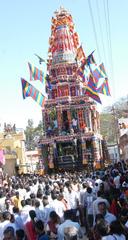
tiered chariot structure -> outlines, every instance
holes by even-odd
[[[82,80],[82,76],[78,72],[80,69],[83,60],[85,61],[85,54],[80,52],[78,57],[79,40],[78,36],[74,29],[74,24],[71,15],[64,9],[60,7],[60,10],[55,12],[55,17],[52,18],[51,35],[49,42],[49,56],[47,68],[48,75],[47,76],[47,92],[48,98],[45,103],[44,108],[42,111],[44,130],[44,135],[41,141],[41,145],[44,163],[47,172],[53,169],[58,171],[63,170],[81,170],[85,168],[92,170],[95,168],[99,169],[103,164],[103,150],[102,137],[100,134],[100,120],[96,102],[86,94],[85,86],[86,82]]]

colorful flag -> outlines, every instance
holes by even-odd
[[[100,71],[102,74],[102,76],[103,74],[106,78],[107,76],[104,65],[102,62],[99,66]]]
[[[5,159],[4,152],[1,148],[0,153],[0,162],[1,164],[5,164]]]
[[[85,94],[86,94],[90,97],[96,101],[101,104],[101,101],[97,91],[95,81],[94,83],[93,77],[94,76],[90,75],[89,80],[87,86],[85,85],[86,90]]]
[[[28,64],[30,72],[30,81],[35,80],[40,80],[42,83],[44,80],[44,73],[36,67],[33,65],[29,63]]]
[[[45,104],[46,97],[42,94],[33,86],[28,82],[22,78],[21,77],[22,89],[23,96],[24,100],[25,98],[30,96],[31,97],[42,107],[44,107],[44,102]]]
[[[84,69],[81,67],[79,67],[77,71],[77,73],[81,78],[83,83],[84,81],[86,84],[86,77],[85,79]]]
[[[96,62],[93,55],[94,51],[87,57],[87,65],[90,66],[90,64],[95,64],[96,66]]]
[[[103,94],[107,96],[111,96],[110,91],[110,89],[108,84],[108,80],[106,77],[103,83],[97,90],[98,92]]]
[[[82,46],[81,46],[77,49],[76,60],[81,61],[82,59],[86,59],[85,54],[83,50]]]
[[[82,66],[78,68],[77,73],[81,78],[83,83],[84,82],[86,85],[88,83],[90,72],[88,68],[84,66],[83,68],[83,65],[80,65]]]
[[[103,62],[102,64],[101,64],[93,71],[92,72],[93,75],[95,79],[95,82],[97,85],[100,78],[105,78],[107,76],[105,70]]]

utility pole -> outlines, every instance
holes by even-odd
[[[118,121],[116,109],[114,105],[113,104],[112,110],[112,114],[114,118],[114,126],[115,138],[117,146],[119,157],[119,162],[120,160],[120,152],[119,137],[119,130]]]

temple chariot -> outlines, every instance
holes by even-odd
[[[44,135],[41,140],[40,144],[42,151],[44,163],[46,170],[52,171],[53,169],[57,171],[74,170],[82,170],[88,168],[90,171],[94,169],[100,169],[104,164],[104,153],[103,140],[100,134],[100,119],[96,101],[87,94],[86,93],[86,87],[88,83],[88,79],[84,77],[83,73],[87,64],[87,59],[82,48],[79,43],[79,39],[78,35],[75,31],[72,16],[64,8],[60,8],[60,10],[56,11],[54,17],[52,17],[51,34],[49,41],[49,55],[47,65],[47,81],[46,85],[48,98],[45,102],[42,112],[43,119]],[[89,71],[90,67],[88,67]]]

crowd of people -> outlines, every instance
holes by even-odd
[[[100,176],[100,172],[67,172],[40,176],[33,174],[29,174],[9,177],[5,176],[2,184],[0,187],[0,239],[3,240],[53,240],[75,240],[79,239],[100,240],[123,240],[128,239],[128,170],[119,163],[109,167]]]

